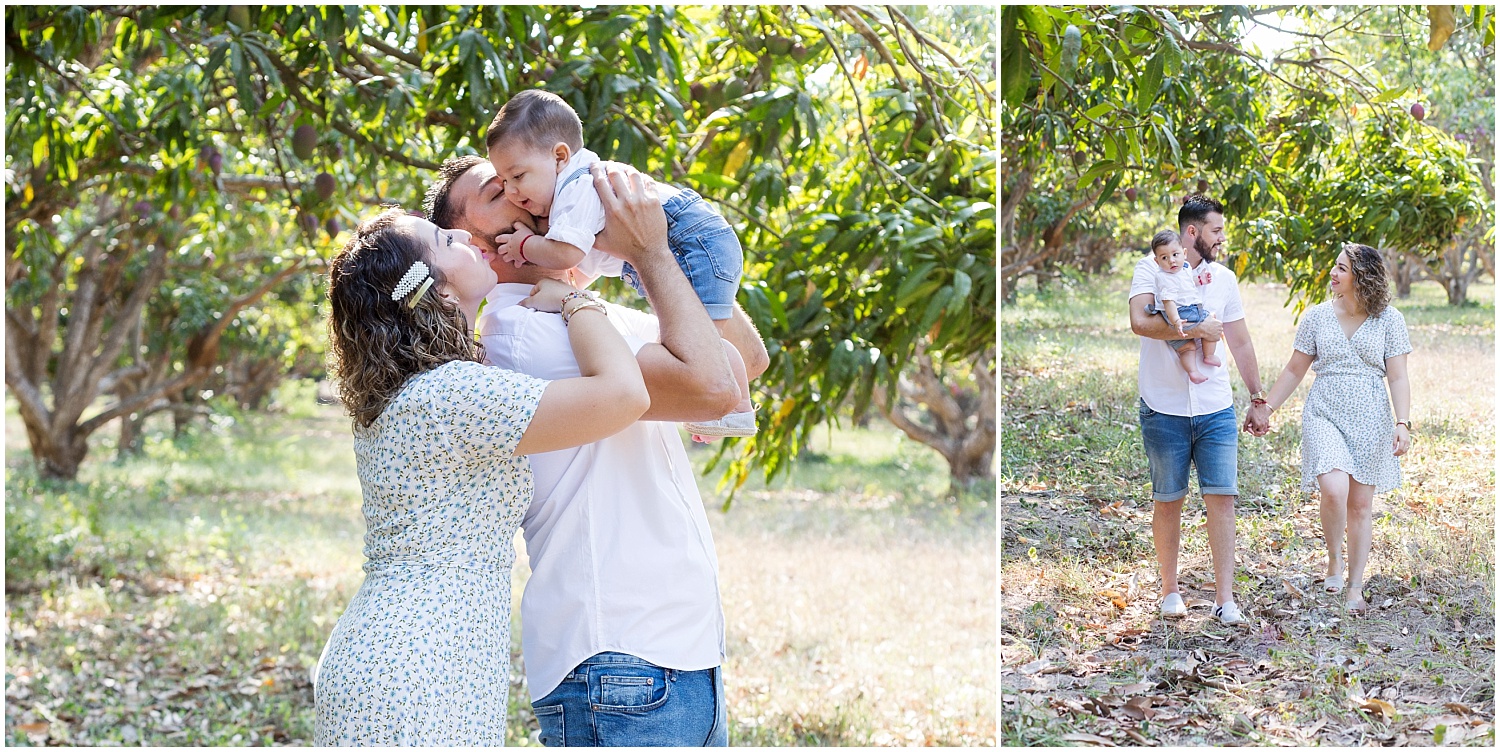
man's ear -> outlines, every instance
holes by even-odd
[[[572,156],[571,148],[565,142],[557,142],[554,147],[554,154],[556,161],[556,169],[560,172]]]

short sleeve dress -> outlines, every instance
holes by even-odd
[[[533,495],[529,461],[512,453],[536,409],[547,382],[508,370],[467,362],[451,362],[411,378],[370,428],[355,427],[355,451],[366,525],[364,581],[331,633],[315,676],[315,743],[321,746],[377,745],[382,746],[503,746],[505,740],[510,643],[509,626],[513,538]]]
[[[1385,379],[1386,359],[1408,353],[1412,350],[1403,314],[1388,305],[1378,316],[1369,316],[1351,337],[1346,338],[1330,301],[1310,308],[1298,325],[1293,348],[1314,357],[1311,368],[1316,375],[1302,412],[1302,489],[1317,490],[1317,476],[1334,469],[1343,470],[1359,483],[1375,486],[1377,492],[1383,493],[1400,486],[1400,462],[1392,453],[1394,422]]]

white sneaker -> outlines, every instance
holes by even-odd
[[[1178,592],[1173,592],[1166,596],[1161,603],[1161,613],[1163,617],[1175,618],[1184,616],[1188,610],[1183,600]]]
[[[1232,601],[1218,606],[1214,609],[1214,616],[1222,623],[1228,625],[1233,625],[1242,623],[1245,621],[1236,604]]]
[[[752,436],[757,433],[756,416],[755,410],[740,412],[733,412],[723,417],[713,421],[704,422],[682,423],[683,428],[692,434],[719,437],[741,437]]]

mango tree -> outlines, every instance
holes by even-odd
[[[265,313],[304,303],[340,231],[384,201],[413,206],[445,157],[482,151],[480,135],[498,106],[523,87],[544,86],[564,96],[580,113],[591,149],[699,190],[723,205],[749,248],[745,301],[774,351],[771,373],[761,382],[770,425],[762,438],[742,444],[729,465],[739,483],[754,464],[775,473],[797,452],[810,429],[877,398],[921,438],[973,434],[979,449],[953,449],[956,477],[987,473],[993,442],[992,398],[957,422],[930,417],[901,385],[985,373],[993,342],[993,126],[986,116],[993,98],[991,16],[974,9],[782,8],[219,6],[26,7],[7,12],[7,375],[44,475],[73,477],[92,433],[110,420],[176,404],[212,377],[256,322],[316,329],[322,322]],[[263,336],[315,343],[317,338],[266,332]]]

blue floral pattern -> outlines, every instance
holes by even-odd
[[[315,743],[319,745],[423,745],[503,746],[505,740],[509,658],[510,574],[514,559],[513,537],[533,496],[529,462],[512,454],[533,415],[547,382],[517,373],[469,362],[452,362],[413,377],[368,430],[355,425],[355,450],[366,522],[364,582],[335,627],[321,657],[315,684]]]

